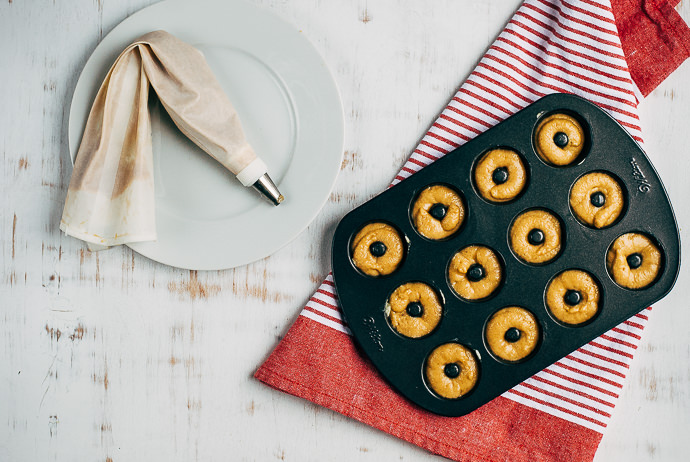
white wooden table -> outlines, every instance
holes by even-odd
[[[291,325],[303,304],[327,273],[331,235],[338,218],[385,187],[436,116],[517,7],[519,0],[393,0],[333,2],[318,0],[253,0],[295,24],[317,46],[337,80],[344,104],[346,132],[342,170],[330,200],[310,227],[289,245],[269,258],[244,267],[218,272],[183,271],[152,262],[123,247],[91,255],[77,240],[60,235],[58,225],[70,172],[66,134],[68,110],[78,74],[100,39],[124,18],[152,2],[148,0],[73,0],[66,2],[8,0],[0,4],[0,262],[0,461],[265,460],[437,460],[438,456],[300,399],[269,389],[251,376]],[[656,305],[623,393],[597,455],[597,461],[688,460],[690,452],[690,273],[686,265],[672,294]],[[647,149],[670,193],[685,242],[690,224],[690,129],[690,64],[685,64],[640,106]],[[690,19],[690,1],[678,6],[684,18]]]

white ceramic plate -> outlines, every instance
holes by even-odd
[[[248,140],[269,167],[269,173],[285,197],[285,202],[275,208],[251,188],[245,188],[224,168],[182,135],[175,127],[163,109],[156,105],[152,109],[152,118],[158,241],[130,244],[131,248],[149,258],[176,267],[208,270],[236,267],[268,256],[295,238],[314,218],[327,199],[337,176],[342,158],[343,132],[342,106],[336,86],[323,60],[300,31],[263,9],[238,1],[209,0],[198,2],[168,0],[141,10],[124,21],[102,40],[83,69],[73,96],[69,121],[69,141],[71,157],[75,158],[89,111],[101,83],[118,54],[136,38],[153,30],[164,29],[201,50],[240,116]]]

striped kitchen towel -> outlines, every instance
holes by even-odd
[[[287,334],[254,376],[275,388],[307,399],[449,458],[466,461],[495,460],[528,461],[591,461],[617,400],[650,311],[643,311],[468,415],[455,418],[441,417],[419,409],[392,390],[356,348],[340,312],[332,276],[328,276],[307,304]],[[676,4],[657,0],[612,0],[625,28],[626,45],[622,47],[611,0],[526,0],[430,129],[392,183],[396,184],[543,96],[555,92],[575,93],[599,105],[621,123],[638,142],[642,143],[637,102],[688,56],[689,31],[671,8],[666,8],[661,22],[646,13],[645,5]],[[624,52],[625,48],[635,51],[633,77]]]

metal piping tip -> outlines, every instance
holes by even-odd
[[[252,186],[258,191],[274,205],[276,206],[283,202],[284,196],[280,192],[268,174],[269,173],[264,173]]]

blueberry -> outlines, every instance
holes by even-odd
[[[412,317],[421,317],[423,313],[423,309],[422,305],[418,302],[411,302],[407,305],[406,310],[407,314]]]
[[[554,135],[553,139],[554,143],[560,148],[563,148],[568,145],[569,141],[568,135],[562,132],[558,132]]]
[[[477,263],[473,263],[468,269],[467,273],[466,273],[468,280],[472,282],[476,282],[482,280],[486,276],[484,267]]]
[[[564,296],[564,302],[570,306],[574,306],[578,304],[582,301],[582,293],[576,290],[567,290],[566,294]]]
[[[528,235],[528,242],[532,245],[539,245],[543,243],[545,239],[545,236],[542,230],[535,228],[530,231]]]
[[[643,260],[642,255],[639,253],[634,253],[630,255],[626,258],[628,265],[631,269],[635,269],[639,268],[642,264]]]
[[[448,377],[452,379],[458,377],[460,374],[461,369],[457,363],[450,363],[445,365],[444,370],[444,374]]]
[[[601,192],[596,192],[590,195],[590,201],[593,206],[597,207],[601,207],[605,205],[606,199],[605,195]]]
[[[521,335],[521,331],[515,327],[511,327],[505,332],[504,336],[505,340],[511,343],[517,342],[520,339]]]
[[[492,179],[495,184],[499,185],[504,183],[508,180],[509,174],[508,169],[505,167],[498,167],[493,171],[492,175]]]
[[[429,214],[435,219],[439,221],[443,220],[447,212],[447,207],[442,204],[438,203],[435,203],[429,210]]]
[[[386,245],[382,242],[381,241],[377,241],[373,243],[372,243],[369,248],[371,254],[375,257],[380,257],[384,255],[386,253],[387,249]]]

